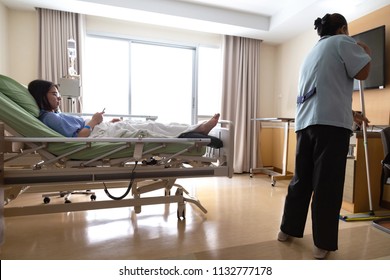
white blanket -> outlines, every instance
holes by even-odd
[[[137,138],[141,137],[146,138],[148,137],[153,138],[178,137],[181,133],[193,131],[199,124],[195,125],[191,125],[175,123],[165,124],[160,123],[152,121],[146,121],[140,122],[127,120],[114,123],[110,122],[105,122],[95,126],[91,133],[89,137],[96,138],[104,137],[127,138]]]

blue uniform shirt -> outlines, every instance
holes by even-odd
[[[68,115],[60,113],[49,112],[42,110],[40,113],[39,119],[45,124],[49,127],[66,137],[77,137],[79,131],[85,126],[85,122],[83,118],[75,116]]]
[[[299,92],[299,96],[303,96],[314,88],[316,88],[316,94],[301,104],[297,104],[295,127],[296,131],[302,130],[311,125],[328,125],[351,129],[353,124],[352,109],[353,77],[371,60],[369,55],[359,46],[353,38],[345,35],[336,35],[332,36],[325,36],[315,45],[306,58],[301,68],[298,88]]]

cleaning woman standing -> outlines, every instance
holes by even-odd
[[[314,244],[313,256],[318,259],[324,259],[330,251],[338,250],[338,233],[339,217],[342,201],[347,154],[353,121],[358,123],[369,121],[352,111],[353,79],[363,80],[367,78],[370,68],[370,49],[363,43],[357,42],[349,35],[347,21],[341,14],[326,14],[323,18],[317,18],[314,24],[320,39],[307,56],[301,68],[299,80],[295,127],[297,141],[294,177],[289,184],[278,240],[284,242],[290,240],[294,237],[303,237],[308,212],[311,200],[312,231]]]

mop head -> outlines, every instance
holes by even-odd
[[[361,213],[345,215],[341,215],[339,216],[340,220],[348,222],[355,221],[372,221],[384,218],[385,217],[390,217],[390,212],[367,212],[365,213]]]

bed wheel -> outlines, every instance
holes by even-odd
[[[97,197],[95,196],[97,195],[93,194],[90,196],[91,201],[95,201]]]
[[[44,197],[43,201],[44,203],[45,204],[51,203],[50,202],[50,198],[48,197]]]
[[[276,181],[274,180],[272,180],[271,185],[273,188],[276,184]]]
[[[65,199],[65,203],[71,203],[71,201],[69,199]]]
[[[183,202],[183,204],[178,206],[177,214],[177,218],[180,220],[183,219],[184,221],[185,217],[185,205]]]

